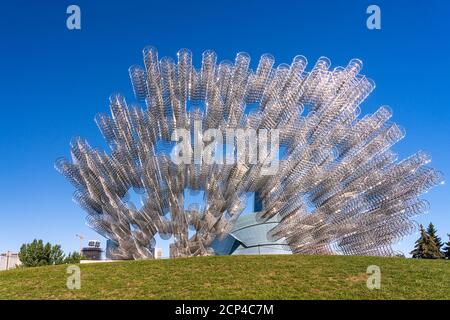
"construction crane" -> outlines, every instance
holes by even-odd
[[[76,233],[76,237],[78,237],[80,242],[80,255],[82,254],[83,242],[83,241],[85,237],[83,235],[77,234]]]

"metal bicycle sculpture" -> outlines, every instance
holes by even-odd
[[[256,192],[264,205],[256,217],[262,222],[277,216],[280,222],[266,236],[271,240],[284,239],[294,254],[392,255],[391,245],[415,230],[415,224],[410,217],[427,211],[428,203],[417,196],[443,180],[440,173],[426,166],[431,159],[422,151],[400,162],[391,147],[404,137],[404,131],[397,124],[389,122],[391,110],[383,105],[372,115],[359,117],[360,105],[375,87],[374,82],[359,73],[363,63],[354,59],[345,67],[330,68],[330,60],[320,57],[311,70],[306,72],[307,59],[297,55],[290,65],[282,64],[275,68],[273,55],[263,54],[255,71],[250,68],[250,57],[245,53],[238,53],[234,63],[226,61],[218,63],[214,51],[204,51],[200,70],[193,67],[191,51],[183,48],[178,52],[176,62],[166,57],[159,59],[155,47],[146,47],[143,51],[145,67],[132,66],[129,71],[135,95],[140,104],[129,107],[122,96],[114,95],[110,98],[111,115],[99,114],[95,120],[111,149],[111,154],[90,147],[86,141],[78,138],[71,143],[72,162],[61,158],[56,161],[56,168],[77,188],[73,198],[88,213],[87,221],[92,228],[115,244],[112,256],[117,259],[151,258],[157,233],[163,239],[175,238],[171,248],[171,257],[215,254],[210,245],[214,239],[226,236],[245,207],[247,192]],[[193,133],[194,121],[199,121],[204,129],[279,129],[279,141],[285,152],[275,175],[263,175],[261,163],[208,164],[196,162],[176,164],[171,160],[168,144],[175,129],[184,128]],[[204,191],[204,207],[194,206],[184,209],[184,192],[186,188]],[[132,187],[145,198],[142,208],[138,209],[126,203],[126,194]],[[251,113],[246,110],[250,105],[256,106]]]

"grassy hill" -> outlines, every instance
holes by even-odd
[[[81,290],[69,290],[66,286],[67,276],[66,271],[67,265],[21,269],[0,272],[0,299],[450,299],[450,261],[422,260],[390,258],[338,256],[272,255],[270,256],[246,256],[202,257],[167,260],[130,261],[98,264],[81,265]],[[366,270],[369,265],[378,265],[381,269],[381,290],[369,290],[366,285],[367,276]]]

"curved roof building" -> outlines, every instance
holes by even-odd
[[[212,246],[216,255],[258,254],[291,254],[292,252],[289,247],[283,239],[275,241],[271,241],[267,239],[267,233],[279,223],[278,218],[274,217],[266,221],[261,223],[256,220],[257,212],[250,214],[241,216],[236,222],[230,234],[221,240],[217,239],[213,241]]]

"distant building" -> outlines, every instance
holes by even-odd
[[[84,257],[89,260],[101,260],[103,250],[100,247],[100,241],[96,240],[89,240],[88,243],[88,247],[86,247],[82,248],[81,252]]]
[[[163,253],[163,252],[162,248],[156,247],[155,246],[154,253],[154,258],[157,259],[162,259]]]
[[[114,251],[117,250],[118,246],[115,242],[109,239],[106,242],[106,248],[105,253],[106,259],[114,259]]]
[[[0,254],[0,271],[5,270],[13,269],[21,265],[22,264],[19,258],[17,253],[13,253],[8,251],[8,252]]]

